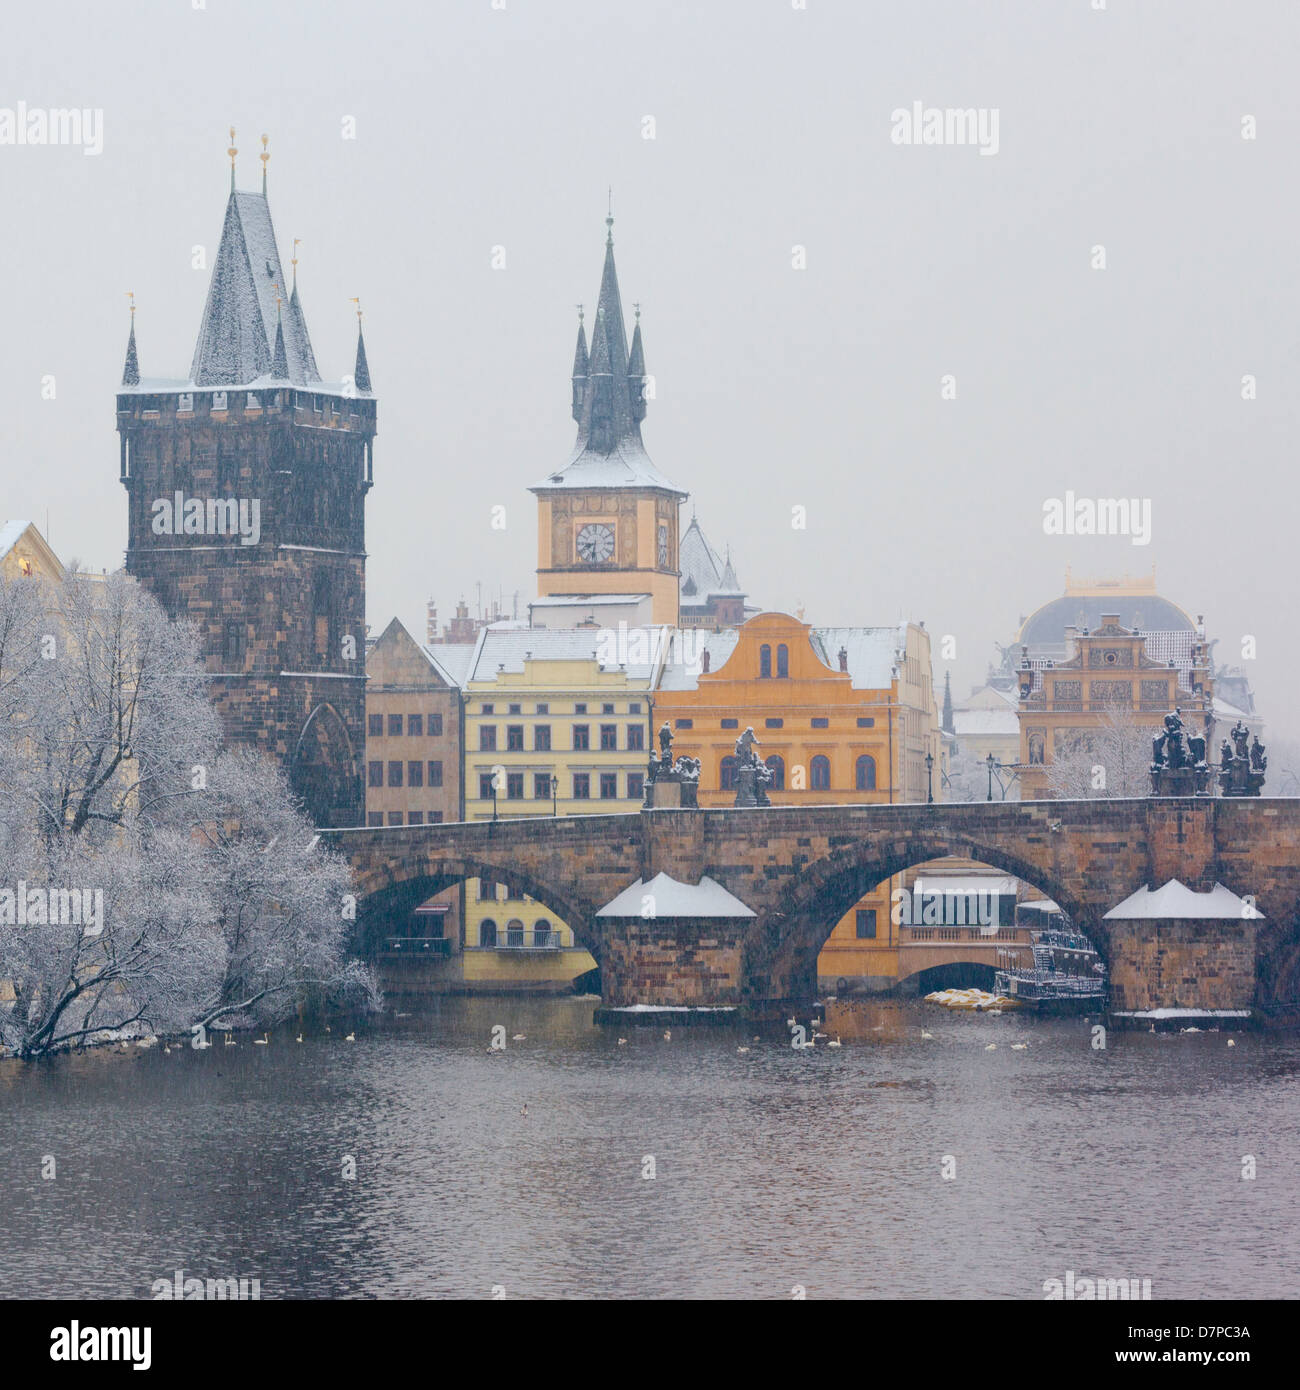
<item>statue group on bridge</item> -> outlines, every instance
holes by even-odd
[[[1266,751],[1257,734],[1251,739],[1250,730],[1239,720],[1230,732],[1230,739],[1223,739],[1220,752],[1219,784],[1222,796],[1259,796],[1264,783],[1267,764]]]
[[[763,761],[758,753],[759,744],[752,727],[747,727],[735,744],[735,807],[767,806],[771,804],[767,790],[773,779],[772,771]]]
[[[657,806],[697,807],[698,784],[701,765],[699,759],[688,757],[674,758],[672,752],[673,732],[666,721],[658,733],[660,752],[657,757],[652,749],[648,760],[644,806],[650,807]],[[662,794],[667,788],[673,788],[671,798]],[[658,796],[655,791],[656,785],[662,789]]]

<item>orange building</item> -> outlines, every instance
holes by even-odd
[[[674,732],[673,753],[701,759],[699,802],[703,807],[732,805],[734,798],[735,743],[746,727],[752,727],[774,778],[768,792],[773,804],[884,803],[940,799],[939,725],[932,687],[929,636],[921,625],[907,623],[885,628],[816,628],[784,613],[768,612],[733,630],[683,635],[686,650],[665,666],[653,712],[654,728],[667,721]],[[898,928],[890,921],[890,890],[902,880],[885,882],[851,908],[835,926],[818,959],[819,988],[837,993],[852,988],[882,989],[894,985],[898,974]]]

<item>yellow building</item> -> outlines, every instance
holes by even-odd
[[[5,579],[30,578],[44,578],[57,581],[64,578],[64,568],[34,523],[16,519],[0,527],[0,573]]]
[[[619,644],[615,634],[584,629],[525,629],[501,626],[480,633],[465,681],[465,820],[636,811],[642,804],[649,743],[650,703],[666,634],[652,628],[650,641]],[[589,953],[574,946],[573,930],[547,905],[522,896],[509,897],[507,887],[470,881],[466,889],[465,978],[513,979],[518,983],[568,982],[596,966]]]
[[[687,494],[667,480],[652,464],[639,433],[651,380],[645,372],[639,313],[629,354],[613,253],[611,216],[598,304],[589,353],[581,313],[572,377],[572,415],[579,428],[573,455],[564,467],[530,488],[538,498],[538,590],[541,600],[572,597],[578,605],[589,605],[593,597],[615,595],[630,611],[647,601],[651,622],[677,626],[679,593],[679,509]],[[552,608],[547,624],[560,625]]]
[[[734,802],[735,742],[747,726],[753,728],[773,777],[768,796],[774,804],[850,804],[941,800],[938,717],[932,686],[929,637],[922,625],[906,623],[886,628],[816,628],[784,613],[764,613],[735,629],[689,635],[688,650],[665,666],[655,704],[656,723],[668,722],[674,731],[673,753],[701,759],[699,801],[702,806],[727,806]],[[890,914],[890,892],[902,879],[886,881],[850,908],[834,926],[817,962],[820,989],[888,988],[898,976],[898,933]]]

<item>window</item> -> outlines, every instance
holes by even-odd
[[[723,718],[721,721],[721,728],[725,730],[728,729],[737,729],[739,726],[737,718]]]
[[[628,705],[628,714],[641,714],[641,705],[638,701]]]
[[[375,788],[383,786],[383,764],[381,760],[369,761],[368,768],[368,783],[369,787]]]
[[[767,718],[765,721],[765,727],[770,728],[783,728],[784,722],[783,718]]]
[[[408,813],[408,824],[414,826],[424,824],[424,816],[423,812],[417,811],[412,811]]]
[[[522,920],[516,918],[508,921],[506,927],[506,946],[516,949],[523,948],[525,928]]]
[[[524,794],[524,774],[520,772],[508,772],[506,780],[506,794],[508,799],[522,799]]]
[[[534,727],[534,751],[551,751],[551,729],[549,725],[539,725]]]
[[[431,824],[441,823],[443,820],[443,813],[440,809],[436,811],[430,811],[427,816],[428,823]]]
[[[777,678],[788,678],[789,674],[789,654],[787,645],[783,643],[778,645],[777,654]]]
[[[490,715],[494,713],[494,704],[490,703],[484,703],[481,707],[481,713],[485,715]]]
[[[388,814],[388,826],[402,826],[404,819],[403,811],[390,811]]]
[[[549,714],[549,703],[539,703],[536,707],[536,713],[540,715],[545,715]]]
[[[590,746],[589,739],[589,725],[574,725],[572,731],[572,749],[577,750],[588,750]]]
[[[875,909],[863,909],[859,908],[856,912],[856,938],[861,939],[875,939],[877,930],[877,914]]]
[[[613,703],[602,703],[602,713],[607,715],[615,713],[615,707]]]
[[[383,734],[383,715],[380,713],[372,713],[368,715],[368,737],[381,737]]]
[[[766,765],[772,773],[772,778],[770,789],[776,791],[782,791],[785,787],[785,773],[784,762],[780,755],[773,754],[766,759]]]
[[[399,760],[388,761],[387,778],[387,785],[391,788],[401,787],[403,783],[403,763]]]
[[[811,724],[812,728],[825,729],[829,727],[829,719],[826,717],[812,717]]]
[[[600,773],[599,785],[600,799],[616,799],[618,794],[618,780],[617,773]]]
[[[873,717],[859,717],[856,722],[858,728],[874,728],[875,721]]]
[[[675,729],[693,729],[693,719],[675,719],[674,723]]]
[[[370,828],[378,828],[383,826],[384,820],[382,812],[369,812],[367,816],[367,823]]]
[[[478,882],[477,901],[496,901],[496,885],[481,879]]]
[[[590,799],[590,775],[586,773],[574,773],[573,778],[573,799]]]
[[[495,948],[497,944],[497,925],[491,918],[482,920],[479,927],[479,943],[481,947]]]
[[[855,785],[857,790],[874,790],[876,786],[876,766],[874,758],[868,755],[862,755],[856,760]]]
[[[223,661],[227,668],[242,667],[245,661],[247,634],[246,626],[243,622],[229,621],[224,624],[223,651]]]
[[[602,724],[600,728],[600,750],[605,751],[617,751],[617,726]]]
[[[547,919],[538,919],[534,928],[534,944],[539,947],[544,947],[549,945],[552,929],[551,925]]]
[[[388,732],[389,736],[401,736],[403,732],[403,716],[400,714],[389,714],[388,719]]]
[[[728,755],[721,760],[720,767],[720,778],[719,785],[721,790],[735,790],[737,761],[734,756]]]
[[[427,734],[432,737],[441,736],[443,732],[443,717],[441,713],[429,713],[427,723]]]
[[[638,773],[628,773],[627,778],[627,794],[630,799],[642,799],[644,795],[644,774]]]
[[[522,725],[508,725],[506,729],[507,739],[506,751],[524,751],[524,729]]]
[[[521,705],[517,703],[508,704],[508,715],[519,715],[522,711]]]
[[[429,760],[427,766],[429,787],[441,787],[443,783],[443,765],[441,760]]]
[[[408,736],[423,737],[423,716],[420,714],[411,714],[407,716],[407,732]]]
[[[828,790],[830,786],[830,766],[828,758],[823,755],[815,755],[811,761],[810,766],[810,785],[813,790]]]
[[[479,751],[497,751],[497,730],[495,726],[480,726],[480,734]]]
[[[415,788],[424,787],[424,765],[421,760],[408,761],[407,768],[407,783],[409,787]]]
[[[627,750],[632,751],[643,751],[645,746],[644,741],[644,727],[640,725],[629,725],[626,730],[627,738]]]
[[[587,707],[586,703],[576,703],[574,707],[574,714],[587,714]]]
[[[492,773],[480,773],[479,778],[479,798],[485,800],[492,800],[494,793],[494,779]]]
[[[759,674],[760,678],[770,678],[772,674],[771,649],[769,644],[763,644],[760,648],[760,665]]]
[[[551,775],[546,773],[536,773],[534,777],[534,799],[545,800],[551,798]]]

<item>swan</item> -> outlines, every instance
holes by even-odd
[[[520,1033],[512,1036],[512,1041],[519,1042],[526,1040],[526,1035]]]
[[[736,1048],[738,1054],[747,1054],[750,1050],[748,1046],[741,1045]]]
[[[1226,1044],[1230,1047],[1235,1047],[1235,1039],[1229,1039]]]
[[[934,1035],[928,1032],[929,1031],[922,1030],[921,1034],[921,1038],[927,1040],[933,1040]]]
[[[989,1043],[984,1050],[995,1050],[997,1045],[994,1043]]]
[[[620,1038],[616,1041],[618,1046],[623,1046],[627,1045],[627,1038]]]
[[[671,1030],[666,1028],[663,1035],[663,1039],[666,1041],[671,1041]]]
[[[842,1045],[839,1034],[837,1033],[834,1039],[828,1042],[827,1047],[839,1049]]]
[[[1021,1043],[1019,1044],[1011,1044],[1011,1050],[1026,1050],[1029,1044]]]
[[[269,1032],[264,1032],[263,1038],[253,1040],[253,1045],[269,1045]]]
[[[355,1032],[347,1034],[344,1040],[348,1042],[355,1042]]]
[[[302,1034],[296,1035],[295,1041],[300,1044],[303,1042],[303,1038]]]

